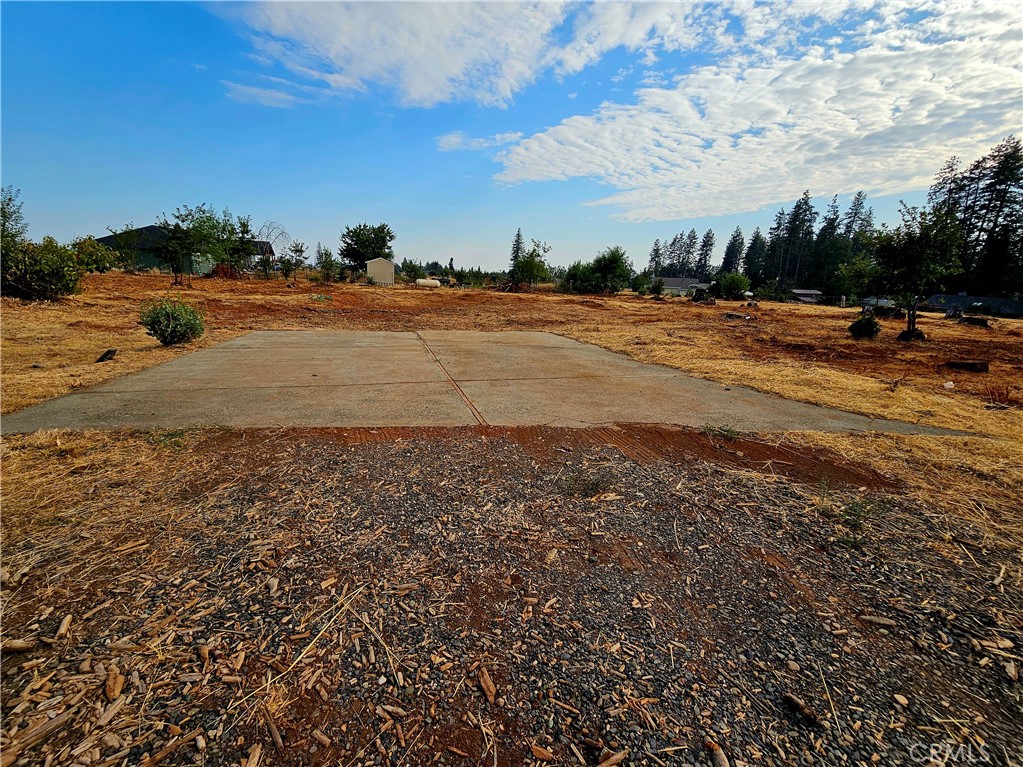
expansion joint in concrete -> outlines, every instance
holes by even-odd
[[[486,421],[482,415],[451,375],[450,375],[422,335],[417,330],[416,334],[426,350],[469,410],[480,425],[484,426],[488,425]]]

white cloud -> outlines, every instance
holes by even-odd
[[[237,83],[222,79],[221,84],[225,86],[229,97],[242,103],[248,103],[277,108],[288,108],[305,103],[310,103],[309,100],[276,88],[264,88]]]
[[[1020,18],[1017,10],[995,5],[936,6],[934,14],[908,22],[898,6],[882,6],[875,34],[845,51],[813,43],[793,52],[800,35],[757,6],[739,6],[739,18],[754,37],[755,50],[737,45],[736,54],[678,77],[671,87],[641,88],[632,104],[606,103],[589,115],[573,116],[502,151],[497,157],[504,167],[496,179],[509,183],[589,178],[618,190],[594,203],[616,206],[628,220],[667,220],[751,211],[795,197],[807,188],[825,194],[865,189],[878,195],[924,188],[948,155],[978,156],[997,140],[1020,127]],[[807,3],[781,8],[797,15],[802,29],[819,28],[832,38],[836,22],[846,42],[859,37],[860,6],[849,17],[835,16],[836,2],[819,5],[827,17],[810,17]],[[656,21],[647,30],[665,28]]]
[[[531,83],[544,67],[550,44],[548,37],[565,15],[564,2],[505,3],[421,3],[395,2],[311,3],[273,2],[222,6],[217,12],[238,16],[254,31],[253,42],[263,60],[280,63],[297,75],[318,80],[338,91],[362,91],[375,84],[394,90],[403,105],[425,107],[452,100],[473,100],[488,106],[507,106],[515,93]]]
[[[672,219],[754,210],[796,197],[806,188],[825,194],[863,189],[878,195],[923,188],[950,153],[974,157],[1021,124],[1021,21],[1017,8],[1000,0],[721,0],[703,3],[607,2],[588,3],[395,2],[219,4],[217,12],[240,18],[251,31],[256,61],[288,69],[291,78],[262,87],[225,82],[232,98],[281,108],[331,94],[385,90],[405,106],[428,107],[454,100],[507,108],[518,93],[545,77],[565,81],[616,50],[631,53],[631,61],[588,79],[592,82],[643,77],[632,96],[604,103],[591,113],[553,119],[553,126],[525,138],[511,131],[482,139],[457,130],[436,139],[440,151],[505,148],[497,154],[499,182],[516,183],[588,178],[607,186],[611,193],[593,203],[614,206],[627,220]],[[572,108],[576,93],[596,87],[575,81],[563,105]],[[609,98],[615,91],[607,85],[599,95]],[[514,127],[514,110],[505,123]]]
[[[437,140],[438,149],[442,151],[463,150],[475,150],[506,145],[518,141],[524,135],[520,132],[512,132],[497,134],[489,138],[472,138],[462,131],[455,131],[441,136]]]

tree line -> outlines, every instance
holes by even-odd
[[[808,189],[789,209],[779,208],[765,234],[759,226],[747,240],[739,226],[730,234],[720,267],[711,265],[716,239],[710,228],[701,237],[695,229],[653,243],[647,266],[638,274],[622,248],[615,246],[601,251],[592,261],[578,261],[565,268],[549,264],[551,245],[533,238],[528,245],[520,228],[513,239],[508,270],[499,272],[455,268],[454,262],[403,260],[399,268],[409,280],[428,274],[453,278],[461,284],[523,289],[554,281],[565,292],[613,293],[631,284],[638,289],[656,289],[659,279],[680,276],[721,283],[725,275],[741,275],[745,280],[728,279],[731,286],[751,288],[761,295],[784,295],[792,288],[813,288],[829,296],[863,297],[872,294],[905,298],[933,291],[964,292],[982,296],[1017,296],[1023,293],[1023,145],[1011,135],[969,165],[952,156],[939,171],[929,191],[925,207],[902,207],[900,224],[877,226],[865,192],[856,192],[847,209],[841,211],[835,194],[821,214]],[[181,207],[155,222],[167,236],[155,246],[155,256],[177,277],[191,271],[197,257],[213,264],[229,275],[253,269],[267,277],[279,269],[286,276],[306,264],[306,244],[292,240],[282,226],[270,220],[254,232],[251,219],[203,205]],[[49,293],[60,295],[57,285],[77,283],[76,273],[121,267],[130,271],[136,264],[138,230],[132,225],[112,231],[118,248],[109,250],[89,236],[64,246],[47,236],[39,243],[29,242],[17,190],[3,187],[3,293],[37,298]],[[330,281],[364,272],[369,259],[395,259],[392,243],[396,235],[389,225],[363,223],[343,229],[336,251],[318,244],[311,257],[323,280]],[[29,284],[34,280],[47,287],[36,289]]]
[[[808,189],[789,209],[779,208],[765,234],[758,226],[748,240],[737,226],[727,242],[719,269],[710,266],[715,232],[708,230],[701,239],[695,230],[653,243],[646,272],[652,277],[691,277],[705,282],[720,274],[741,273],[761,295],[782,294],[793,288],[816,289],[829,296],[905,295],[909,292],[941,291],[987,296],[1017,296],[1023,292],[1023,147],[1018,139],[1011,135],[966,167],[958,157],[951,157],[936,175],[923,208],[903,206],[897,226],[876,225],[865,192],[857,191],[846,210],[841,210],[835,194],[821,214]],[[893,268],[893,253],[904,263],[901,269]]]

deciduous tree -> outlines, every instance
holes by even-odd
[[[365,271],[367,261],[377,258],[384,258],[393,261],[394,255],[391,243],[396,237],[390,226],[384,222],[374,226],[362,222],[354,227],[346,227],[340,238],[338,253],[341,263],[355,273]]]
[[[923,209],[907,206],[903,203],[900,213],[901,223],[893,229],[883,228],[876,238],[875,256],[878,272],[878,279],[885,293],[892,296],[907,312],[907,329],[900,339],[914,341],[917,337],[917,306],[922,297],[939,288],[943,279],[955,268],[955,251],[959,244],[960,233],[956,219],[941,212],[934,213]]]
[[[549,268],[545,259],[551,248],[547,243],[533,239],[531,248],[516,261],[509,272],[509,279],[512,285],[517,288],[526,287],[533,287],[539,283],[549,279]]]

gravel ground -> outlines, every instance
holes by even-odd
[[[226,433],[167,440],[166,450],[202,454],[203,472],[170,483],[156,474],[139,516],[100,548],[109,556],[91,566],[85,553],[45,546],[45,529],[5,546],[2,764],[406,765],[449,764],[814,765],[1023,764],[1023,696],[1019,685],[1021,617],[1019,552],[983,547],[974,530],[947,530],[891,487],[818,484],[674,453],[668,458],[569,439],[559,430],[497,433],[457,430],[361,443],[310,432]],[[112,509],[129,489],[98,479],[90,492]]]

